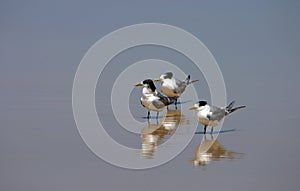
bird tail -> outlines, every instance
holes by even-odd
[[[200,80],[192,80],[191,82],[190,77],[190,76],[189,74],[185,80],[185,83],[188,85],[198,81]]]
[[[232,101],[226,108],[227,113],[226,111],[227,114],[225,115],[227,115],[239,109],[245,108],[247,106],[244,105],[233,108],[235,101]]]
[[[185,83],[188,84],[189,84],[190,80],[190,76],[189,74],[185,80]]]

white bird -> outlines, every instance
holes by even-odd
[[[169,72],[162,74],[160,77],[155,79],[154,81],[162,81],[160,90],[167,96],[175,99],[175,106],[177,110],[177,100],[185,90],[188,85],[194,82],[199,81],[197,80],[190,81],[190,75],[188,75],[186,79],[183,81],[181,81],[173,77],[173,73],[172,72]]]
[[[151,110],[157,112],[157,114],[156,118],[158,118],[158,116],[159,112],[163,110],[167,105],[172,104],[175,100],[171,98],[169,98],[163,95],[159,92],[157,90],[152,80],[151,79],[147,79],[139,83],[135,84],[135,86],[144,86],[143,90],[142,91],[142,96],[140,100],[142,105],[143,106],[148,109],[148,113],[147,117],[149,120],[150,112]]]
[[[224,117],[233,112],[239,109],[247,107],[245,105],[233,108],[235,101],[232,101],[227,107],[221,108],[214,106],[209,106],[206,101],[199,101],[193,106],[188,109],[191,110],[196,110],[196,118],[198,121],[199,122],[204,125],[204,133],[205,135],[207,126],[211,126],[211,134],[213,131],[213,127],[219,125],[219,124]]]

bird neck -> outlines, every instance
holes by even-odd
[[[198,111],[207,112],[210,110],[210,106],[206,105],[204,106],[202,106],[197,109]]]
[[[164,79],[163,82],[162,86],[169,87],[170,88],[174,88],[176,84],[176,80],[173,78],[169,79]]]
[[[151,88],[147,87],[144,87],[143,90],[143,94],[145,95],[149,94],[153,94],[156,93],[156,89],[154,89],[154,92]]]

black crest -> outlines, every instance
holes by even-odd
[[[171,72],[167,72],[164,74],[164,78],[167,79],[171,79],[173,77],[173,73]]]
[[[207,105],[207,102],[205,101],[199,101],[198,104],[199,102],[199,107]]]
[[[143,84],[148,84],[150,89],[154,92],[155,92],[156,88],[152,80],[151,79],[147,79],[143,81]]]

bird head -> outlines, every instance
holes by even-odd
[[[162,81],[166,79],[171,79],[173,77],[173,73],[171,72],[167,72],[163,74],[159,77],[155,79],[154,78],[154,82],[158,81]]]
[[[187,109],[192,110],[201,110],[201,108],[204,108],[202,107],[207,105],[207,102],[205,101],[201,101],[197,102],[196,104],[193,104],[195,105]]]
[[[141,82],[134,85],[135,86],[143,86],[152,90],[152,92],[155,92],[156,88],[152,80],[151,79],[147,79],[142,81]]]

